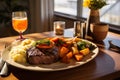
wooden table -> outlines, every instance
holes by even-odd
[[[103,42],[99,43],[95,43],[97,44],[101,47],[98,48],[100,49],[99,53],[96,58],[95,58],[91,61],[81,66],[71,69],[61,71],[47,72],[40,72],[30,71],[19,69],[15,67],[11,66],[9,66],[9,70],[13,71],[12,72],[8,77],[0,77],[0,80],[19,80],[17,79],[24,80],[56,80],[112,80],[117,78],[120,77],[120,54],[116,52],[112,51],[108,49],[109,47],[108,40],[112,40],[113,43],[119,46],[120,46],[120,35],[115,33],[109,32],[106,38]],[[43,33],[36,33],[25,35],[24,36],[28,38],[37,39],[48,37],[55,36],[53,32],[45,32]],[[15,40],[18,36],[16,37],[11,37],[1,38],[0,41],[0,50],[2,51],[4,49],[4,45],[7,43],[10,43]],[[73,36],[73,32],[72,29],[67,29],[64,36],[67,37],[71,37]]]

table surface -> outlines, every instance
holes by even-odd
[[[25,70],[21,69],[11,66],[9,66],[9,70],[12,71],[10,75],[7,77],[0,77],[0,80],[32,80],[39,80],[37,79],[48,80],[78,80],[82,79],[80,80],[112,80],[117,78],[120,77],[120,53],[118,52],[113,51],[109,50],[109,47],[108,40],[112,40],[112,44],[113,43],[119,46],[120,46],[120,36],[119,34],[111,33],[113,32],[108,32],[108,34],[106,38],[101,42],[94,42],[98,45],[99,49],[99,52],[96,58],[95,58],[91,61],[81,66],[71,69],[59,71],[48,72],[32,71]],[[42,33],[36,33],[24,35],[24,37],[33,39],[37,39],[49,37],[55,36],[53,32],[44,32]],[[11,37],[1,38],[0,41],[0,51],[2,51],[3,50],[6,43],[10,43],[15,40],[18,36],[13,36],[15,37]],[[73,30],[71,29],[66,29],[65,32],[64,36],[67,37],[73,37]]]

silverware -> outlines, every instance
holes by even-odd
[[[3,65],[0,72],[0,76],[8,76],[8,67],[6,62],[2,60],[1,61],[1,62]]]
[[[81,38],[85,39],[86,35],[86,24],[87,23],[83,22],[81,24]]]
[[[0,57],[0,71],[1,71],[4,64],[4,62]]]
[[[2,60],[4,59],[0,58],[0,76],[3,76],[4,77],[9,75],[8,68],[8,66],[6,62]],[[5,44],[5,49],[7,46],[7,44]]]
[[[74,24],[74,37],[77,37],[75,36],[80,37],[81,37],[81,22],[79,21],[75,21]]]

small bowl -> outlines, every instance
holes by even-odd
[[[91,33],[92,31],[92,36],[94,40],[101,41],[105,39],[107,35],[109,29],[109,25],[104,23],[94,23],[90,25]]]

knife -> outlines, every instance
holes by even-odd
[[[8,71],[8,67],[6,62],[1,59],[3,58],[0,58],[0,76],[5,77],[9,75]]]
[[[0,71],[1,71],[3,66],[5,62],[0,58]]]

